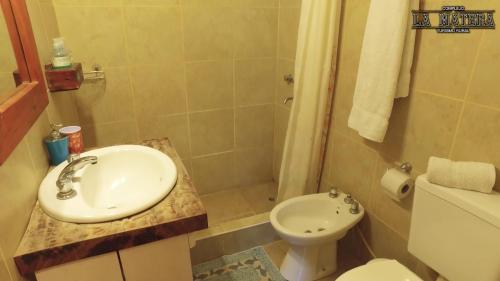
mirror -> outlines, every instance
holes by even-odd
[[[1,23],[5,24],[0,32],[0,75],[8,82],[2,83],[2,87],[6,87],[6,91],[0,91],[0,166],[4,162],[23,138],[48,104],[48,97],[43,74],[37,50],[27,7],[25,0],[0,0],[0,4],[3,14]],[[10,90],[13,80],[12,71],[17,68],[16,81],[21,81],[18,86]],[[12,52],[16,62],[12,64]],[[6,79],[9,74],[12,80]]]
[[[11,40],[10,39],[7,26],[4,18],[3,13],[0,13],[0,103],[4,102],[13,92],[16,87],[16,85],[13,77],[13,73],[17,68],[16,58],[12,48]]]

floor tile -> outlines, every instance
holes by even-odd
[[[275,202],[268,199],[272,198],[276,198],[277,192],[277,184],[273,182],[269,182],[271,183],[267,183],[251,186],[240,188],[242,189],[242,193],[244,197],[250,204],[253,210],[256,214],[271,211],[275,204]]]
[[[201,199],[207,211],[208,215],[209,226],[213,226],[223,222],[244,217],[253,215],[255,214],[250,205],[244,198],[240,189],[230,189],[228,190],[202,195]]]

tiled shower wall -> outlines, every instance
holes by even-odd
[[[423,30],[418,34],[411,91],[410,96],[396,101],[384,143],[379,144],[362,139],[357,133],[347,127],[347,119],[351,106],[365,24],[370,0],[357,1],[344,1],[340,50],[336,83],[333,119],[329,143],[327,167],[323,176],[323,191],[327,190],[332,185],[352,193],[369,211],[361,223],[361,230],[376,255],[380,257],[396,258],[428,280],[434,280],[423,265],[406,250],[413,197],[408,198],[401,204],[396,203],[384,195],[379,182],[386,169],[392,167],[395,161],[409,161],[414,165],[414,176],[425,173],[428,157],[432,155],[459,160],[491,162],[500,168],[500,97],[497,84],[500,61],[500,30],[472,30],[470,34],[438,34],[432,30]],[[475,1],[471,0],[445,1],[421,0],[424,9],[440,9],[445,4],[463,5],[468,9],[500,9],[499,1]]]
[[[170,137],[194,178],[195,184],[201,193],[208,193],[236,186],[244,186],[272,180],[275,111],[280,110],[277,116],[282,119],[286,108],[276,106],[276,67],[288,67],[293,56],[294,36],[285,35],[288,26],[295,1],[261,0],[117,0],[103,1],[53,0],[60,30],[73,54],[74,61],[81,62],[88,71],[95,62],[101,64],[106,72],[107,81],[86,82],[81,89],[73,93],[60,93],[52,94],[64,104],[77,109],[77,118],[66,112],[70,121],[62,119],[66,123],[79,123],[83,126],[86,146],[99,146],[135,142],[139,140],[166,136]],[[286,27],[277,36],[280,24]]]

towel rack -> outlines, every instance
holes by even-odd
[[[92,67],[92,71],[85,72],[83,73],[84,77],[84,80],[90,81],[95,80],[101,80],[105,79],[105,73],[102,69],[102,66],[98,64],[94,64]]]

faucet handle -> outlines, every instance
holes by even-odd
[[[345,199],[344,197],[344,202],[347,204],[352,204],[354,200],[352,197],[353,196],[349,193],[347,193]]]
[[[56,195],[57,198],[61,200],[66,200],[72,198],[76,196],[76,192],[73,188],[72,183],[72,179],[73,179],[72,175],[68,175],[68,176],[62,179],[57,181],[56,185],[58,186],[59,190],[59,191]]]
[[[329,192],[329,196],[330,198],[334,198],[338,197],[338,192],[336,188],[337,187],[332,187],[330,191]]]
[[[80,158],[80,154],[76,153],[72,153],[68,155],[67,160],[68,163],[71,163],[76,160]]]
[[[350,213],[353,214],[358,214],[360,212],[359,207],[359,202],[354,200],[351,205],[350,209]]]

